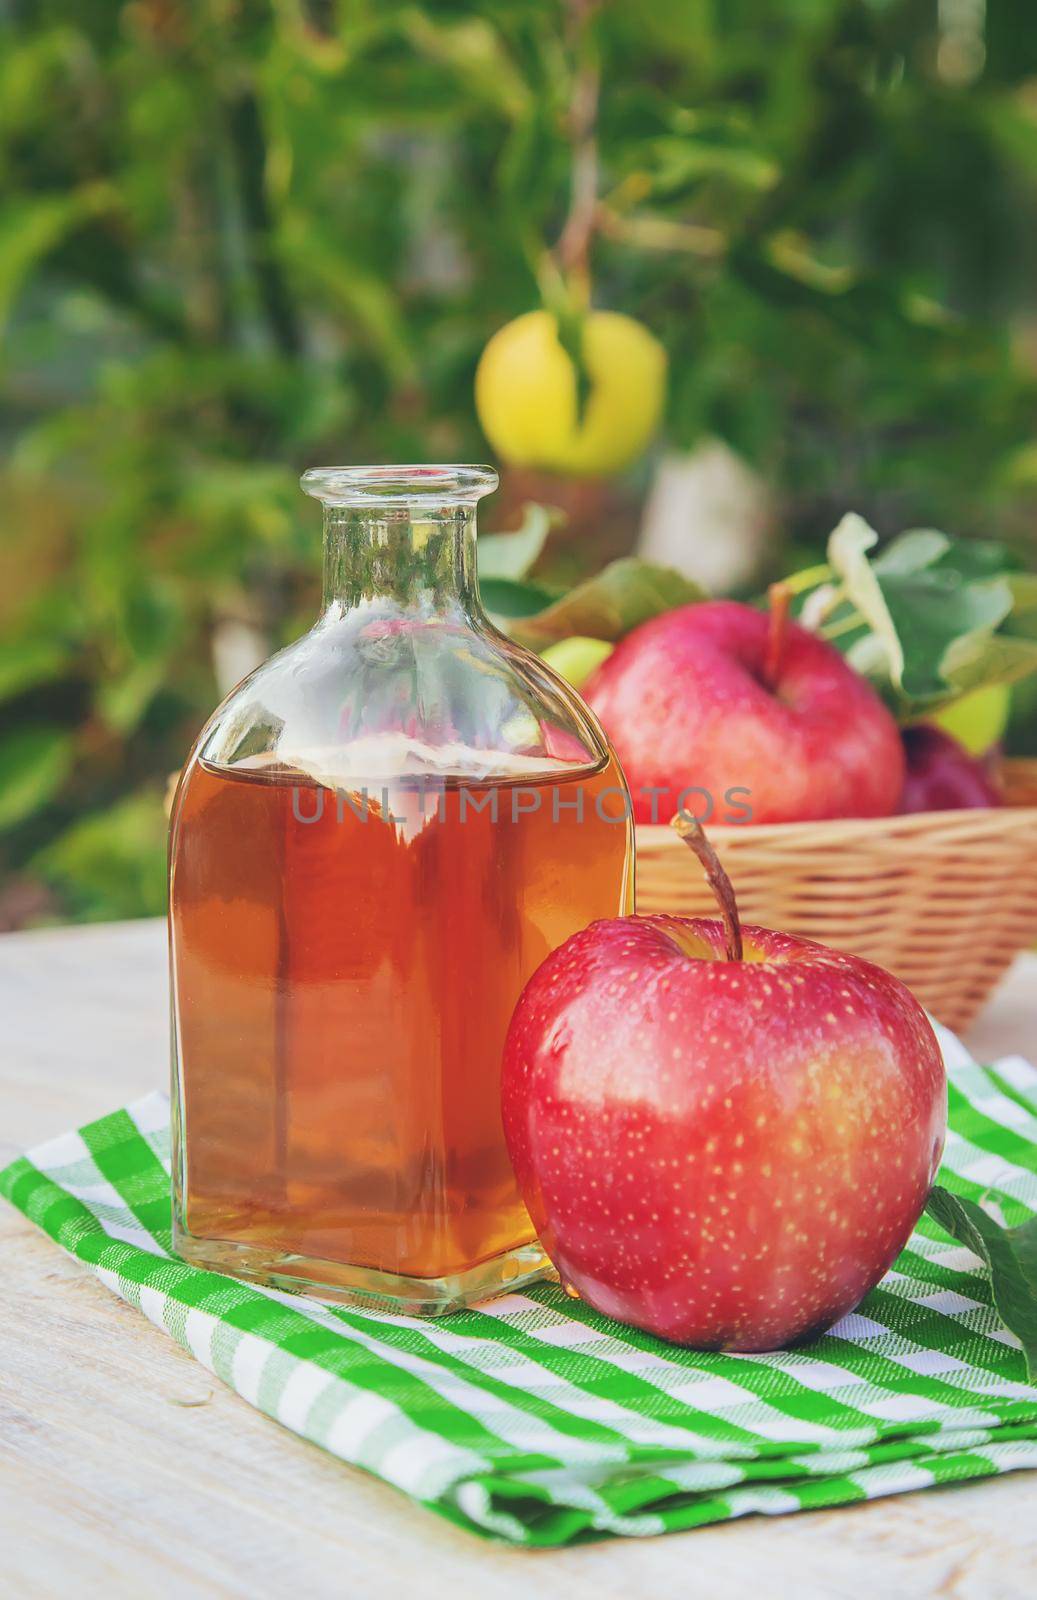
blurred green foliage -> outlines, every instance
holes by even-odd
[[[302,626],[313,605],[319,531],[294,485],[300,466],[334,460],[480,459],[471,383],[481,346],[502,321],[534,305],[569,203],[574,97],[580,70],[600,71],[600,209],[592,259],[595,302],[640,316],[666,344],[672,365],[666,440],[681,449],[708,433],[726,438],[777,488],[791,548],[810,551],[851,506],[885,532],[917,523],[1023,543],[1036,487],[1034,278],[1037,171],[1037,9],[1030,0],[993,0],[983,36],[967,29],[984,8],[898,0],[603,0],[574,46],[575,0],[424,0],[11,0],[0,28],[0,306],[4,429],[0,777],[0,922],[142,914],[162,909],[164,787],[216,697],[212,634],[227,619],[243,621],[274,643]]]

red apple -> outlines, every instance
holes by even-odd
[[[764,822],[887,815],[895,811],[903,783],[904,759],[896,723],[868,682],[831,645],[786,619],[781,606],[771,616],[736,602],[714,601],[682,607],[648,621],[628,634],[586,683],[583,693],[609,733],[630,785],[637,822],[666,822],[682,804],[704,820]]]
[[[776,932],[747,926],[742,940],[731,896],[725,910],[727,922],[659,915],[598,921],[556,949],[529,980],[514,1014],[505,1046],[502,1105],[506,1138],[526,1205],[563,1282],[601,1312],[684,1345],[750,1351],[773,1349],[813,1337],[851,1310],[882,1277],[911,1234],[936,1173],[946,1129],[946,1087],[940,1050],[923,1011],[898,979],[862,959]]]
[[[982,761],[971,756],[953,736],[934,726],[922,724],[904,729],[902,735],[906,758],[906,772],[899,810],[904,813],[999,806],[1002,800]]]

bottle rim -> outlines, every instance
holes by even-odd
[[[487,465],[447,464],[406,464],[402,465],[369,465],[314,468],[304,473],[300,481],[303,492],[330,506],[403,506],[417,504],[428,506],[449,506],[473,503],[495,490],[500,479],[495,469]]]

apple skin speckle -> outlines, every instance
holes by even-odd
[[[941,1054],[925,1014],[901,982],[868,962],[777,932],[745,927],[746,961],[726,962],[720,922],[655,915],[596,922],[555,950],[527,983],[512,1020],[504,1053],[502,1107],[506,1139],[526,1204],[560,1278],[600,1312],[697,1349],[760,1351],[802,1342],[846,1315],[883,1276],[909,1237],[936,1174],[946,1130],[946,1084]]]

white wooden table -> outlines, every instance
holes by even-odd
[[[0,1201],[0,1598],[34,1600],[100,1595],[105,1600],[208,1596],[398,1599],[407,1594],[585,1600],[653,1594],[711,1600],[919,1600],[1032,1600],[1037,1593],[1037,1473],[888,1499],[846,1510],[764,1518],[644,1541],[611,1540],[557,1553],[499,1548],[452,1528],[395,1492],[281,1429],[248,1406]],[[156,922],[0,936],[0,1160],[167,1082],[164,932]],[[968,1040],[979,1057],[1036,1051],[1037,957],[1022,959]]]

